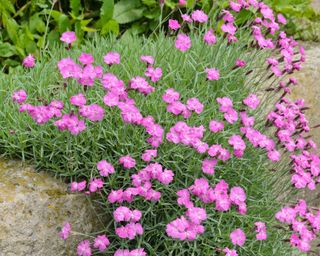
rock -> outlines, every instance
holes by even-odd
[[[63,241],[58,235],[61,227],[66,221],[70,222],[72,229],[78,232],[86,234],[93,232],[98,225],[96,215],[90,202],[86,196],[79,194],[71,194],[67,192],[67,185],[45,173],[37,173],[31,167],[27,167],[19,161],[10,161],[8,162],[0,161],[0,256],[24,256],[28,255],[37,256],[46,256],[75,255],[76,243],[85,238],[80,236],[71,236],[67,241]]]
[[[320,12],[320,0],[313,0],[312,2],[312,6],[315,10],[316,12]]]
[[[307,107],[311,107],[311,109],[306,111],[306,114],[310,122],[310,127],[312,127],[320,124],[320,117],[319,113],[320,105],[320,45],[317,43],[302,43],[306,50],[306,63],[303,63],[302,70],[295,74],[295,76],[300,84],[293,89],[292,98],[295,99],[303,98]],[[313,140],[320,146],[320,127],[311,130],[311,135],[313,135]]]

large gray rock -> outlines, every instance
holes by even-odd
[[[73,236],[65,242],[58,235],[60,228],[66,220],[70,222],[73,229],[81,233],[87,234],[92,232],[97,223],[95,212],[89,200],[84,195],[68,193],[66,184],[55,179],[45,173],[37,173],[30,167],[26,167],[20,162],[15,161],[5,162],[0,160],[0,256],[43,256],[74,255],[77,242],[85,238],[80,236]]]
[[[303,43],[306,49],[306,63],[303,64],[303,69],[294,76],[299,80],[299,85],[294,88],[292,96],[293,99],[304,98],[307,106],[312,108],[306,112],[306,114],[310,122],[310,126],[312,127],[320,124],[320,116],[319,112],[320,106],[320,43]],[[314,141],[320,146],[320,128],[316,128],[311,131]]]

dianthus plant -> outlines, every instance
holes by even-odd
[[[213,9],[208,15],[201,10],[188,10],[182,0],[177,6],[181,11],[181,17],[170,18],[162,24],[169,27],[167,35],[161,32],[146,39],[127,34],[120,39],[109,38],[95,38],[76,49],[72,44],[76,39],[73,32],[67,32],[60,37],[65,45],[52,50],[41,60],[24,60],[25,70],[4,80],[6,89],[1,92],[1,122],[0,141],[1,151],[7,155],[33,160],[39,168],[50,170],[70,181],[70,192],[83,193],[95,199],[98,205],[103,207],[102,216],[107,224],[100,226],[99,235],[84,237],[75,250],[79,256],[87,256],[97,253],[109,255],[292,255],[294,250],[312,252],[311,242],[315,240],[320,228],[320,214],[310,209],[302,199],[294,207],[289,200],[294,192],[292,188],[314,190],[320,179],[320,159],[315,152],[316,144],[306,136],[310,129],[304,113],[307,109],[302,99],[292,103],[287,97],[298,81],[291,75],[305,62],[304,49],[281,29],[286,22],[282,15],[276,16],[266,4],[252,0],[233,1],[225,10]],[[73,234],[72,224],[66,221],[60,233],[62,240]],[[247,24],[238,23],[237,16],[244,12],[252,12],[253,19]]]

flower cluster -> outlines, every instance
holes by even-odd
[[[165,185],[170,184],[173,180],[174,174],[171,170],[165,169],[158,163],[152,163],[147,166],[131,176],[132,182],[133,187],[128,188],[123,191],[122,189],[118,190],[112,190],[107,198],[110,203],[118,203],[129,202],[129,203],[133,201],[135,196],[141,196],[147,200],[156,202],[160,199],[161,193],[153,189],[152,190],[152,186],[151,179],[157,180],[161,183]]]
[[[315,240],[317,235],[320,231],[320,210],[318,210],[316,214],[309,210],[307,204],[304,200],[299,200],[295,206],[282,208],[276,215],[276,219],[283,223],[290,225],[290,228],[293,233],[290,238],[290,244],[294,247],[298,248],[301,252],[309,252],[311,249],[311,243]]]
[[[193,111],[198,114],[199,114],[203,111],[204,105],[196,98],[191,98],[187,100],[187,104],[186,105],[179,101],[180,96],[181,95],[172,88],[168,88],[162,98],[168,104],[167,108],[167,112],[169,112],[175,115],[181,115],[185,118],[189,118],[191,115]]]
[[[145,252],[143,248],[137,248],[139,249],[134,249],[130,251],[131,250],[125,249],[119,249],[115,252],[114,256],[147,256],[147,253]]]
[[[277,128],[277,132],[276,135],[278,139],[278,143],[282,145],[288,152],[291,152],[290,158],[292,159],[292,169],[293,173],[291,181],[296,188],[300,189],[308,187],[311,191],[315,189],[316,185],[320,180],[319,176],[320,174],[320,157],[311,151],[313,150],[317,150],[317,146],[312,139],[308,140],[304,138],[304,134],[309,132],[310,128],[307,120],[304,114],[305,105],[303,100],[297,100],[296,102],[292,102],[286,98],[282,98],[275,106],[275,110],[269,113],[268,118],[268,124],[271,124]],[[302,153],[292,153],[299,150]]]
[[[256,233],[257,231],[256,238],[258,240],[266,240],[267,238],[266,224],[263,222],[256,222],[254,223],[256,227]]]
[[[190,146],[197,150],[200,153],[205,153],[208,149],[209,148],[208,144],[200,140],[203,138],[205,129],[202,125],[198,127],[190,127],[184,122],[179,121],[181,122],[177,122],[174,126],[170,128],[170,132],[166,134],[166,139],[171,142],[176,144],[180,143],[186,145],[186,146]]]
[[[138,235],[142,235],[143,233],[143,229],[141,224],[137,223],[141,218],[142,214],[141,211],[137,210],[133,210],[133,211],[126,207],[122,206],[120,206],[114,211],[113,215],[116,222],[129,222],[129,223],[123,226],[118,227],[115,231],[118,236],[123,239],[127,239],[131,240],[135,238],[137,234]]]

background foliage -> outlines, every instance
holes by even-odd
[[[21,59],[29,53],[37,54],[51,45],[58,42],[61,33],[67,30],[75,30],[80,43],[84,36],[91,37],[94,32],[99,32],[102,36],[111,33],[121,36],[125,33],[136,34],[148,34],[157,30],[160,21],[165,22],[168,15],[173,16],[178,15],[180,11],[177,7],[178,0],[165,0],[164,6],[159,5],[159,0],[0,0],[0,68],[6,71],[11,67],[21,64]],[[300,39],[320,41],[320,14],[315,12],[310,5],[311,0],[268,0],[267,3],[271,5],[275,11],[283,13],[289,20],[287,31]],[[228,0],[188,0],[186,8],[191,9],[200,7],[209,14],[212,7],[227,6]],[[251,15],[249,11],[242,11],[240,23],[249,19]]]

